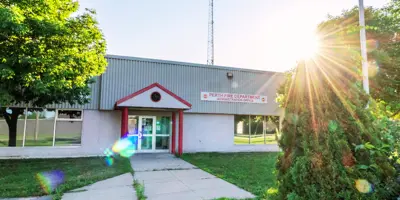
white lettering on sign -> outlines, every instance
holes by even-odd
[[[212,101],[231,102],[252,103],[256,103],[263,104],[267,103],[267,96],[256,95],[242,94],[225,93],[209,92],[201,92],[201,100],[208,101]]]

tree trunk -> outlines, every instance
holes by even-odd
[[[1,109],[4,118],[9,128],[9,142],[8,146],[10,147],[14,147],[16,146],[17,132],[17,127],[18,117],[20,114],[22,110],[19,108],[10,108],[12,111],[12,113],[10,114],[6,112],[6,108],[2,108],[4,109]]]
[[[12,114],[10,118],[10,122],[7,122],[9,129],[9,142],[8,146],[11,147],[15,147],[16,145],[17,131],[17,127],[18,117],[14,118]]]

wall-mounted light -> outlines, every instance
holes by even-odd
[[[232,79],[233,77],[233,73],[231,72],[227,72],[227,77],[228,79]]]

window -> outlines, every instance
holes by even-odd
[[[17,147],[42,146],[72,146],[81,144],[82,124],[82,110],[67,110],[45,109],[30,108],[26,109],[21,108],[20,110],[22,114],[19,115],[17,123],[17,128],[16,145]],[[0,114],[0,147],[4,147],[9,146],[9,129],[4,117]],[[8,114],[13,112],[9,109],[7,109]]]
[[[234,144],[272,144],[276,143],[276,132],[279,128],[279,116],[259,116],[239,115],[235,115],[234,120]]]
[[[57,119],[59,120],[63,120],[65,119],[71,121],[80,121],[82,118],[82,111],[78,110],[57,110]]]
[[[42,110],[42,111],[28,108],[27,115],[24,146],[53,146],[53,142],[55,115],[55,110],[53,109]],[[22,131],[21,135],[23,135],[23,127]]]
[[[8,126],[2,114],[0,114],[0,147],[3,147],[8,146]]]
[[[138,133],[138,116],[129,115],[128,118],[128,131],[129,135],[136,135],[137,137]]]
[[[251,123],[250,130],[251,130],[250,135],[250,144],[264,144],[264,132],[263,127],[264,117],[262,116],[250,116],[250,125]]]
[[[130,115],[128,117],[128,137],[133,137],[133,141],[134,141],[138,142],[139,138],[138,133],[139,120],[138,116]],[[137,150],[138,146],[138,144],[137,142],[134,146],[134,150]]]
[[[158,92],[153,92],[151,95],[151,100],[154,102],[159,102],[161,99],[161,94]]]
[[[250,130],[249,123],[249,116],[245,115],[236,115],[234,119],[235,123],[235,134],[234,138],[235,144],[249,144],[250,142],[249,134]]]
[[[57,110],[57,114],[55,134],[55,146],[69,146],[80,145],[81,143],[82,121],[82,111],[78,110]]]
[[[156,134],[159,135],[164,135],[169,136],[171,131],[171,126],[170,124],[172,123],[170,119],[170,117],[164,116],[157,116],[156,119]]]
[[[168,150],[169,148],[169,143],[170,135],[172,131],[171,126],[172,123],[170,117],[164,116],[157,116],[156,119],[156,146],[155,146],[157,150]]]

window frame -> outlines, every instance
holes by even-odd
[[[25,146],[26,134],[27,120],[28,114],[27,116],[28,110],[31,108],[27,107],[24,107],[24,119],[23,132],[23,136],[22,145],[18,147],[10,147],[13,148],[40,148],[50,148],[59,147],[63,148],[68,147],[66,148],[77,147],[81,147],[82,145],[83,125],[84,113],[84,109],[64,108],[59,109],[57,108],[43,108],[41,109],[46,110],[50,109],[55,111],[55,115],[53,121],[53,137],[52,146]],[[57,121],[80,122],[82,122],[81,137],[81,143],[78,145],[74,145],[56,146],[55,143],[57,123]],[[80,111],[81,115],[80,119],[76,119],[58,118],[58,114],[59,110],[63,110]],[[9,147],[0,147],[3,148],[11,148]]]
[[[252,121],[254,120],[250,119],[254,116],[262,116],[263,124],[265,120],[266,121],[267,121],[267,117],[278,117],[278,122],[277,126],[279,131],[281,131],[281,122],[282,116],[280,115],[259,115],[239,114],[235,114],[234,117],[234,121],[235,123],[235,117],[238,116],[246,116],[249,122],[248,132],[249,131],[248,143],[243,144],[239,144],[235,143],[235,131],[233,135],[234,136],[234,140],[233,141],[234,145],[242,146],[245,145],[258,145],[256,146],[263,145],[269,145],[271,144],[266,144],[265,139],[267,134],[263,127],[263,133],[264,143],[262,144],[252,144],[251,141],[251,131]],[[237,125],[234,123],[234,130]]]
[[[57,109],[55,108],[43,108],[41,109],[48,111],[46,110],[50,110],[48,109],[54,110],[55,115],[53,121],[53,137],[52,146],[28,146],[31,147],[54,147],[55,143],[55,139],[54,141],[55,135],[55,129],[56,119]],[[26,138],[26,134],[27,118],[28,115],[26,114],[28,113],[30,108],[26,107],[25,106],[24,113],[24,125],[23,134],[22,147],[25,147]]]
[[[83,109],[56,109],[55,118],[56,121],[83,121],[83,116],[84,114]],[[79,119],[73,118],[75,119],[67,118],[59,118],[58,115],[59,110],[66,111],[81,111],[81,115],[80,119]]]
[[[57,121],[77,122],[81,121],[82,122],[81,139],[81,143],[78,145],[72,145],[56,146],[59,147],[78,147],[82,145],[82,137],[83,133],[82,132],[83,128],[83,124],[84,110],[82,109],[76,109],[70,108],[72,109],[56,109],[54,121],[53,136],[53,146],[51,147],[56,147],[55,142],[56,135],[56,131],[57,125],[56,127]],[[59,110],[63,110],[68,111],[68,110],[75,111],[81,111],[81,115],[80,119],[73,119],[63,118],[59,118],[58,115]]]

